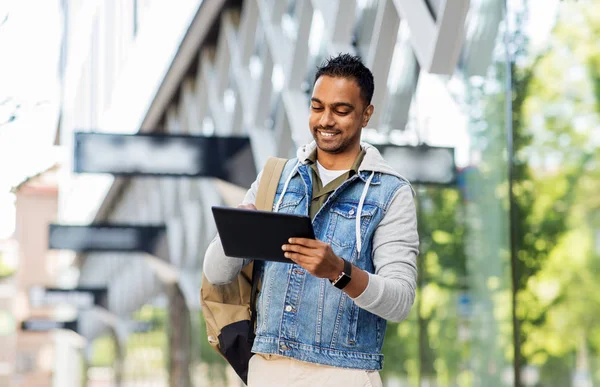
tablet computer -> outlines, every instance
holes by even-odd
[[[292,261],[284,256],[282,245],[288,243],[288,239],[292,237],[308,238],[315,239],[311,219],[307,216],[296,215],[218,206],[213,206],[212,211],[225,254],[230,257],[258,259],[291,263]]]

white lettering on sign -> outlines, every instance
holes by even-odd
[[[63,327],[63,324],[64,323],[50,320],[28,320],[23,322],[24,328],[30,331],[46,331],[54,329],[58,329]]]
[[[94,295],[92,291],[72,289],[67,290],[49,289],[45,289],[42,287],[32,287],[30,290],[30,302],[33,307],[48,306],[70,305],[74,307],[84,309],[94,307]]]
[[[109,171],[113,173],[143,173],[195,175],[201,173],[199,162],[202,150],[193,142],[188,142],[183,138],[172,138],[159,143],[153,138],[137,136],[124,137],[122,142],[115,142],[113,137],[96,136],[93,141],[82,141],[81,150],[84,155],[82,162],[83,171]]]
[[[86,227],[55,227],[51,229],[51,238],[55,246],[69,246],[70,249],[74,251],[100,249],[107,250],[111,249],[124,250],[133,250],[137,248],[138,244],[138,234],[135,229],[131,228]]]
[[[46,291],[45,298],[45,304],[49,306],[55,306],[63,304],[68,304],[78,308],[87,308],[92,307],[94,303],[94,299],[93,295],[89,292],[72,291],[68,292],[58,291],[57,292],[51,291]]]

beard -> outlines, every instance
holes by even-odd
[[[354,136],[349,137],[344,135],[342,131],[335,129],[325,129],[321,127],[314,127],[311,133],[319,150],[331,154],[339,154],[344,152],[351,148],[356,142],[360,142],[360,131]],[[329,138],[318,132],[321,131],[328,133],[333,133],[333,137]]]

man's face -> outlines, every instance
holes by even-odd
[[[360,88],[355,80],[337,77],[321,76],[315,83],[311,101],[309,124],[311,131],[319,150],[333,154],[338,154],[353,150],[359,146],[362,127],[366,126],[373,111],[373,105],[367,106],[360,95]]]

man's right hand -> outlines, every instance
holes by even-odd
[[[257,209],[254,204],[248,203],[250,204],[240,204],[236,207],[239,208],[251,210],[257,210]]]

